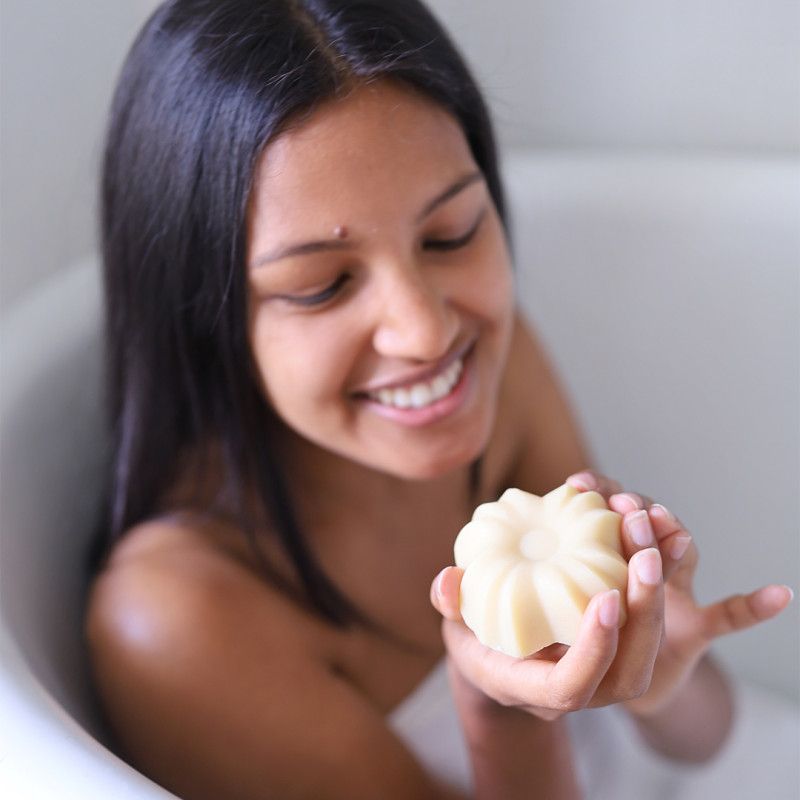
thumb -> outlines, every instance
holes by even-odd
[[[708,640],[744,629],[765,621],[775,616],[787,606],[793,597],[793,592],[788,586],[772,584],[745,595],[735,595],[705,607],[701,610],[706,636]]]
[[[448,566],[439,572],[432,582],[430,593],[431,603],[438,612],[448,620],[461,621],[460,606],[460,585],[465,570],[454,566]]]

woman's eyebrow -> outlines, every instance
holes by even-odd
[[[279,248],[275,251],[256,258],[251,266],[252,270],[265,264],[274,262],[285,258],[330,250],[342,250],[351,249],[358,243],[349,240],[337,238],[312,241]],[[426,204],[416,219],[417,223],[421,222],[437,208],[466,188],[477,181],[483,180],[483,173],[478,170],[462,176],[446,189]]]
[[[417,223],[422,221],[438,207],[449,200],[464,189],[476,181],[483,180],[483,176],[482,172],[478,170],[467,174],[460,178],[448,188],[428,203],[417,218]]]

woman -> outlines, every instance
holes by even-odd
[[[656,503],[586,469],[589,458],[545,354],[514,307],[510,244],[491,126],[479,91],[445,33],[418,1],[175,0],[158,8],[128,56],[114,101],[104,167],[102,232],[106,277],[114,462],[106,545],[88,605],[86,629],[97,685],[123,757],[183,798],[456,798],[577,797],[581,792],[565,712],[617,703],[633,717],[650,746],[677,758],[702,761],[718,749],[731,722],[725,679],[705,654],[712,637],[775,615],[790,597],[778,586],[699,610],[690,591],[697,550],[677,519]],[[618,632],[619,595],[598,595],[587,609],[578,643],[517,661],[482,647],[457,615],[459,571],[451,566],[453,539],[476,505],[514,485],[542,495],[568,478],[577,489],[598,489],[624,517],[623,537],[630,570],[627,624]],[[387,722],[444,658],[473,777],[458,782],[417,756]]]

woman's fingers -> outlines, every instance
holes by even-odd
[[[662,563],[659,550],[654,546],[635,553],[630,562],[627,595],[628,617],[618,645],[616,658],[601,689],[597,704],[612,701],[625,700],[639,696],[648,688],[664,629],[664,586],[662,578]]]
[[[446,619],[442,626],[443,637],[450,656],[463,675],[475,686],[502,705],[536,709],[540,715],[543,708],[561,713],[586,707],[614,659],[618,640],[619,591],[613,590],[596,595],[589,604],[583,616],[577,640],[557,662],[539,656],[543,651],[524,659],[514,658],[481,644],[463,622]],[[455,580],[444,576],[443,581]]]
[[[595,595],[590,602],[583,616],[576,641],[558,662],[552,665],[545,684],[546,696],[530,704],[566,711],[573,711],[588,706],[617,652],[620,603],[620,592],[615,589]]]
[[[657,546],[661,552],[664,578],[669,579],[679,566],[685,571],[684,582],[689,587],[697,559],[697,550],[693,545],[691,536],[678,518],[660,504],[654,503],[651,497],[639,493],[624,491],[621,484],[593,470],[586,470],[569,476],[566,480],[568,484],[582,491],[598,491],[605,499],[610,509],[623,515],[622,536],[623,550],[627,558],[647,547]]]
[[[661,504],[654,503],[651,497],[635,492],[623,491],[621,484],[591,470],[587,470],[567,477],[567,483],[582,490],[596,490],[603,496],[610,509],[622,515],[622,541],[624,556],[629,559],[634,553],[646,548],[656,546],[661,552],[664,578],[668,579],[679,566],[688,570],[697,564],[697,550],[692,546],[692,538],[681,521]],[[686,575],[688,586],[693,573],[688,571]]]
[[[775,616],[787,606],[793,597],[793,592],[788,586],[772,584],[745,595],[735,595],[705,607],[701,610],[704,635],[708,641],[723,635],[745,629]]]
[[[649,498],[633,493],[627,492],[612,496],[607,503],[611,509],[623,515],[622,532],[623,552],[628,559],[636,552],[647,547],[658,546],[662,557],[664,580],[669,579],[680,566],[683,575],[676,582],[689,588],[698,558],[698,553],[691,536],[680,520],[662,505],[649,502]]]
[[[432,583],[430,593],[431,602],[438,612],[447,619],[455,621],[461,621],[460,606],[460,584],[465,570],[454,566],[449,566],[440,571]]]
[[[643,549],[658,546],[653,526],[646,510],[631,511],[624,515],[621,529],[623,550],[625,557],[629,559],[633,554]]]
[[[623,491],[622,485],[617,481],[611,479],[594,470],[585,470],[569,476],[565,481],[567,484],[580,491],[596,491],[601,494],[606,501],[614,494]]]
[[[607,501],[610,508],[615,511],[624,515],[629,512],[644,509],[648,509],[654,504],[650,497],[635,492],[621,491],[610,495]]]
[[[534,658],[518,659],[483,645],[464,623],[445,619],[442,624],[442,634],[449,656],[460,672],[469,682],[498,703],[505,706],[546,706],[546,703],[536,703],[533,699],[543,700],[545,693],[542,688],[552,667],[552,662]]]
[[[699,553],[692,537],[680,519],[662,505],[653,503],[648,511],[664,562],[664,578],[671,581],[672,586],[691,592],[693,578],[699,559]]]

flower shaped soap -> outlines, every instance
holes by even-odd
[[[622,516],[608,508],[602,496],[595,491],[581,492],[566,484],[541,497],[514,488],[506,490],[498,501],[480,505],[458,535],[454,544],[455,564],[465,570],[459,595],[462,619],[483,644],[515,657],[523,657],[555,642],[571,645],[575,641],[581,618],[592,596],[613,588],[619,589],[621,597],[620,628],[624,623],[626,615],[624,602],[627,579],[627,563],[622,554],[620,530]]]

